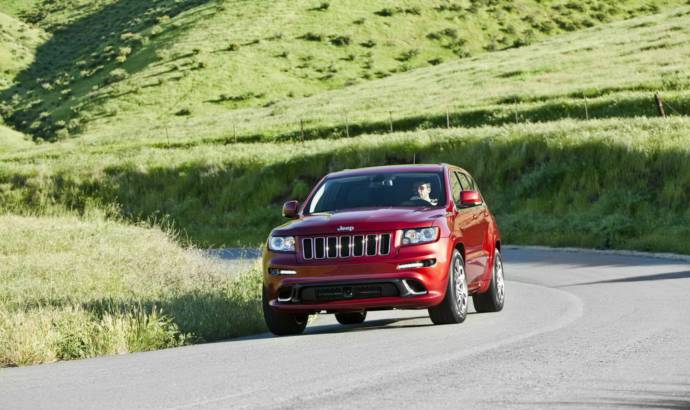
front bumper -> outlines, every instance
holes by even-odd
[[[336,312],[341,311],[392,309],[422,309],[437,305],[444,299],[447,285],[448,263],[448,238],[441,238],[435,243],[403,247],[394,250],[390,255],[341,259],[328,259],[316,261],[303,261],[295,254],[264,252],[263,265],[264,285],[269,305],[275,309],[299,313],[312,313],[320,311]],[[396,268],[400,265],[429,259],[437,260],[432,266],[400,270]],[[297,272],[293,275],[271,275],[268,270],[280,269]]]

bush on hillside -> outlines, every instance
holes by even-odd
[[[334,45],[337,46],[347,46],[350,44],[351,40],[349,36],[343,35],[333,35],[329,36],[329,42]]]
[[[129,76],[128,72],[124,69],[120,68],[118,68],[109,72],[108,76],[106,79],[106,83],[110,84],[113,83],[121,81],[127,79]]]
[[[297,38],[308,41],[311,41],[319,42],[323,41],[323,35],[311,32],[308,32],[303,35]]]

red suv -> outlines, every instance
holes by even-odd
[[[267,327],[276,335],[299,334],[305,329],[309,314],[321,312],[333,313],[341,324],[363,323],[367,311],[393,309],[427,309],[434,324],[461,323],[466,318],[470,294],[477,312],[500,312],[504,303],[504,284],[499,229],[472,177],[463,169],[446,164],[373,167],[332,173],[320,180],[302,205],[295,200],[284,203],[283,215],[294,220],[276,228],[271,232],[263,256],[263,310]]]

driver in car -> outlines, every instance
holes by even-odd
[[[431,205],[436,207],[438,200],[430,197],[431,191],[431,182],[418,182],[414,184],[414,191],[416,195],[412,196],[409,200],[423,200],[429,203]]]

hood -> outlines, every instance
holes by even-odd
[[[445,208],[388,208],[384,209],[373,208],[347,211],[340,211],[308,215],[278,227],[272,233],[276,235],[284,235],[301,236],[318,235],[355,234],[370,232],[392,231],[400,229],[432,226],[434,221],[445,216]]]

